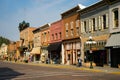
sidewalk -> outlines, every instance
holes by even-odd
[[[63,69],[61,68],[66,69],[80,70],[88,71],[97,72],[103,72],[113,74],[119,74],[120,76],[120,68],[112,68],[108,66],[102,67],[96,67],[98,66],[93,67],[93,69],[88,68],[90,67],[83,67],[85,66],[79,67],[78,67],[74,65],[69,65],[55,64],[50,64],[36,63],[32,63],[34,62],[29,63],[19,62],[13,62],[12,60],[12,63],[21,64],[29,65],[40,66],[51,67],[55,68],[59,68]],[[8,60],[7,62],[9,62]]]

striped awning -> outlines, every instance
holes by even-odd
[[[108,39],[106,44],[105,47],[115,47],[120,46],[120,33],[118,34],[112,34],[109,39]]]

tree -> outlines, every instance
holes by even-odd
[[[10,40],[1,36],[0,37],[0,48],[3,43],[4,43],[8,45],[9,43],[10,45]]]

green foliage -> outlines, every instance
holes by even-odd
[[[0,37],[0,48],[3,43],[4,43],[8,45],[9,43],[10,45],[10,40],[1,36]]]
[[[24,20],[23,22],[19,23],[18,29],[20,30],[18,31],[21,31],[30,26],[30,24],[25,22]]]

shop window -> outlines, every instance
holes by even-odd
[[[70,54],[68,54],[68,60],[70,60]]]

